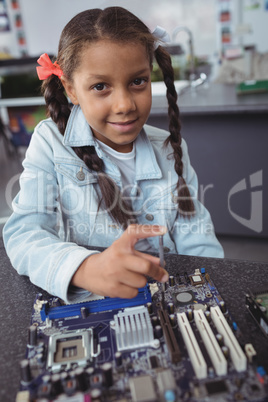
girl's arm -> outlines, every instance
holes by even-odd
[[[121,297],[121,291],[115,292],[116,285],[114,279],[121,283],[118,276],[122,273],[128,278],[139,277],[135,285],[146,282],[143,275],[128,272],[128,259],[132,261],[133,272],[140,266],[143,272],[160,279],[164,271],[159,265],[158,260],[138,253],[134,251],[135,235],[126,233],[108,250],[96,258],[97,251],[91,251],[72,242],[66,241],[59,228],[63,226],[60,200],[59,187],[55,170],[55,149],[62,149],[62,136],[56,136],[54,123],[47,121],[39,124],[33,135],[23,163],[24,170],[20,178],[20,191],[12,203],[13,213],[6,224],[3,231],[3,238],[7,252],[12,264],[19,274],[29,276],[30,280],[36,285],[68,302],[79,302],[88,295],[88,291],[93,291],[108,295],[115,294]],[[73,277],[73,282],[82,288],[74,291],[70,284]],[[128,297],[135,293],[133,286]],[[145,237],[144,233],[137,236]],[[157,234],[147,233],[148,236]],[[106,282],[109,276],[109,284]]]

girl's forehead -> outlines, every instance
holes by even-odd
[[[145,45],[141,43],[116,42],[109,40],[99,40],[99,41],[86,44],[85,45],[80,55],[80,61],[78,70],[103,70],[106,68],[112,69],[119,66],[120,64],[125,65],[125,68],[132,70],[140,66],[144,67],[150,67],[149,59]]]
[[[133,52],[142,54],[147,57],[147,51],[146,47],[143,43],[135,41],[116,41],[109,39],[102,39],[97,41],[85,43],[85,45],[83,49],[84,53],[93,52],[94,52],[95,56],[98,55],[102,55],[103,53],[107,54],[108,50],[115,49],[117,51],[121,50],[120,53],[124,52],[125,54]]]

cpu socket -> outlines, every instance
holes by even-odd
[[[70,331],[63,333],[57,334],[50,336],[49,341],[48,350],[47,367],[54,372],[60,371],[61,367],[63,367],[68,370],[74,365],[83,366],[87,365],[88,361],[92,361],[92,357],[96,356],[94,355],[93,337],[93,330],[90,328],[74,331]]]

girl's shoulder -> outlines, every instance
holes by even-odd
[[[160,128],[145,124],[144,126],[144,130],[147,136],[150,141],[151,142],[155,144],[163,144],[163,143],[170,134],[169,131]],[[182,141],[181,143],[182,149],[186,152],[188,151],[187,146],[187,145],[184,139],[182,137]],[[169,143],[168,148],[172,149],[171,145]]]
[[[53,121],[51,117],[48,117],[48,118],[41,120],[36,126],[34,131],[39,133],[41,136],[43,133],[47,133],[49,131],[52,133],[57,135],[60,134],[56,123]]]
[[[144,130],[146,134],[150,141],[154,141],[152,140],[159,141],[163,141],[169,136],[169,132],[167,130],[161,129],[160,128],[145,124],[144,126]]]

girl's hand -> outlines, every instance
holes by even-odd
[[[160,259],[144,253],[137,251],[134,247],[138,240],[149,237],[162,235],[166,232],[166,228],[158,225],[133,225],[128,227],[119,239],[103,252],[89,256],[80,266],[72,278],[72,284],[85,289],[95,294],[112,297],[131,298],[135,297],[138,293],[138,288],[144,287],[147,284],[146,275],[151,277],[157,281],[164,282],[168,281],[168,274],[166,270],[160,266]]]

